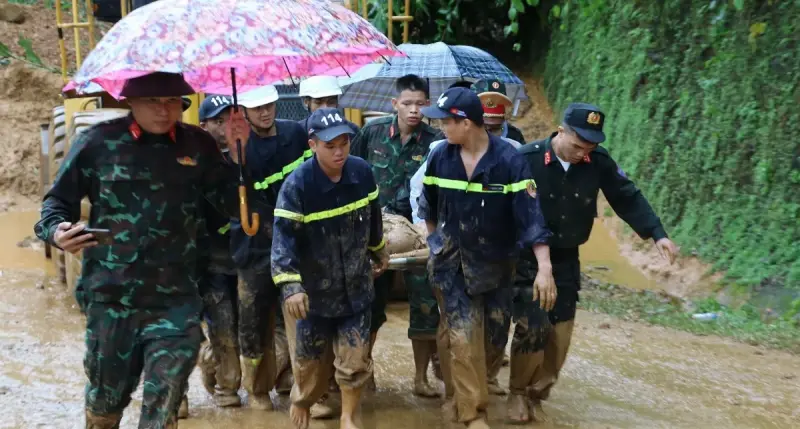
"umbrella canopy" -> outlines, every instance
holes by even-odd
[[[135,10],[120,21],[109,31],[88,56],[65,90],[73,89],[86,93],[91,83],[96,83],[117,98],[126,79],[158,71],[183,74],[188,83],[199,92],[232,94],[231,69],[235,68],[237,89],[242,92],[275,82],[289,76],[300,77],[323,74],[344,75],[380,58],[399,54],[395,46],[366,20],[342,6],[323,0],[161,0]]]
[[[372,111],[392,112],[391,99],[396,95],[394,87],[396,79],[407,74],[414,74],[428,79],[431,99],[435,99],[452,84],[459,80],[475,81],[481,79],[496,79],[506,84],[509,98],[513,100],[527,99],[523,82],[509,69],[489,53],[475,47],[460,45],[448,45],[441,42],[430,44],[402,44],[397,47],[407,57],[396,57],[379,67],[373,64],[367,65],[347,79],[348,84],[340,100],[340,106]]]

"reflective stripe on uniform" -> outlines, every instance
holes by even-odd
[[[368,250],[375,252],[380,250],[385,247],[386,243],[385,239],[382,239],[380,243],[378,245],[374,246],[368,246]]]
[[[256,190],[265,190],[272,184],[283,179],[302,164],[307,159],[313,157],[313,153],[310,149],[305,151],[302,156],[284,167],[278,172],[267,177],[260,182],[253,183]]]
[[[218,228],[217,233],[221,235],[223,235],[225,234],[229,231],[231,226],[230,223],[228,223],[222,227]]]
[[[304,215],[300,213],[293,212],[282,209],[274,209],[274,217],[280,217],[296,221],[302,223],[309,223],[315,221],[331,218],[345,214],[367,206],[372,201],[378,198],[378,191],[377,186],[374,192],[369,193],[367,197],[361,199],[340,207]]]
[[[431,185],[446,189],[458,190],[467,192],[486,193],[500,193],[504,194],[517,192],[526,190],[529,184],[532,184],[535,189],[536,185],[534,179],[527,179],[522,181],[509,184],[494,184],[484,185],[480,183],[471,183],[466,181],[440,178],[426,175],[423,179],[424,185]]]
[[[301,283],[301,276],[298,274],[282,273],[284,274],[279,274],[273,277],[273,283],[276,285],[283,283]]]

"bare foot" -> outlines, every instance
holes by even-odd
[[[531,421],[531,416],[529,411],[528,400],[525,396],[516,394],[509,395],[507,406],[507,419],[510,424],[524,424]]]
[[[508,395],[508,391],[499,385],[499,383],[495,378],[494,380],[490,380],[487,385],[489,393],[493,395],[502,396]]]
[[[309,425],[309,421],[310,413],[309,409],[304,409],[292,404],[289,411],[290,413],[290,418],[296,429],[307,429]]]
[[[268,393],[264,395],[250,395],[249,402],[250,408],[266,411],[274,411],[274,406]]]
[[[478,418],[466,424],[467,429],[490,429],[490,428],[484,418]]]
[[[544,412],[541,401],[534,401],[531,406],[531,410],[532,420],[536,422],[542,422],[540,423],[548,422],[549,420],[548,414]]]
[[[415,383],[413,393],[414,395],[422,397],[431,398],[440,397],[438,391],[428,384],[427,380],[416,380]]]
[[[351,417],[348,417],[342,416],[340,420],[340,429],[359,429],[355,424]]]

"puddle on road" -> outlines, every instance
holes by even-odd
[[[594,278],[603,281],[632,288],[656,290],[660,288],[657,283],[646,276],[620,253],[618,241],[604,224],[601,218],[597,218],[594,222],[593,230],[589,240],[580,247],[580,253],[582,270]]]
[[[0,242],[0,270],[23,270],[34,269],[43,270],[50,275],[55,275],[55,270],[53,264],[47,262],[44,256],[44,245],[33,235],[33,227],[40,217],[39,211],[32,210],[30,211],[14,211],[0,214],[0,237],[4,238]]]

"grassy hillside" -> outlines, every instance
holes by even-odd
[[[782,285],[800,289],[800,0],[675,0],[653,1],[609,0],[567,0],[551,8],[552,39],[546,60],[545,80],[549,97],[557,111],[572,101],[583,100],[599,104],[607,112],[608,148],[630,176],[640,185],[683,250],[696,253],[741,285]]]

